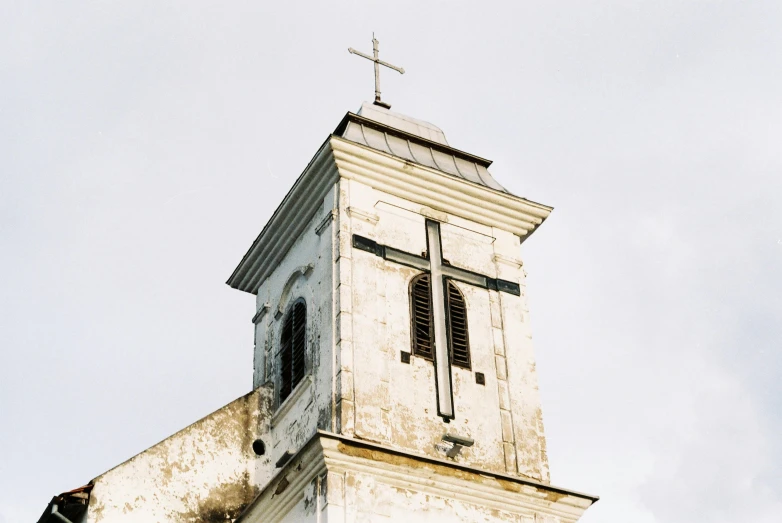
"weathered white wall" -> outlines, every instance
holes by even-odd
[[[267,448],[274,463],[286,450],[297,451],[319,428],[332,431],[333,365],[333,249],[332,210],[336,207],[335,194],[336,189],[332,189],[321,202],[321,207],[281,262],[261,285],[257,294],[257,310],[261,313],[256,317],[254,386],[265,384],[275,389],[272,415],[263,425],[270,431],[266,438]],[[281,326],[290,305],[299,298],[305,299],[307,309],[305,377],[281,406],[278,400]]]
[[[342,523],[388,523],[402,521],[406,523],[430,523],[434,522],[463,523],[536,523],[536,517],[534,513],[523,514],[484,505],[478,502],[469,503],[444,494],[440,496],[427,492],[422,492],[413,487],[407,488],[377,480],[372,474],[349,471],[344,473],[330,473],[328,516],[330,520]],[[537,523],[559,523],[559,520],[538,518]]]
[[[545,481],[549,480],[534,360],[527,320],[524,275],[519,258],[520,242],[513,234],[425,207],[369,187],[354,180],[342,179],[339,184],[337,323],[337,429],[341,433],[402,448],[434,457],[444,457],[441,438],[447,431],[475,439],[475,445],[458,456],[457,461],[492,471],[524,475]],[[444,256],[454,265],[521,284],[522,293],[520,297],[459,283],[467,304],[472,371],[453,367],[453,383],[456,418],[446,425],[437,415],[433,364],[414,356],[410,364],[401,363],[400,351],[411,352],[409,282],[420,272],[351,247],[351,234],[358,234],[405,251],[419,254],[426,250],[425,218],[440,221]],[[477,385],[474,372],[485,373],[486,385]]]
[[[568,521],[554,516],[537,514],[531,511],[523,513],[456,499],[446,494],[438,495],[377,481],[371,474],[352,473],[330,475],[335,495],[327,510],[329,520],[347,523],[384,523],[402,521],[408,523],[455,522],[472,523],[557,523]]]
[[[511,233],[424,206],[372,188],[352,179],[342,178],[324,198],[307,227],[257,291],[253,382],[256,390],[96,479],[87,521],[222,521],[236,516],[279,471],[274,464],[285,451],[297,451],[321,429],[380,443],[421,455],[443,459],[446,447],[441,440],[446,431],[475,439],[475,446],[463,450],[455,461],[480,469],[548,481],[549,477],[525,292],[524,274],[519,257],[519,238]],[[456,418],[446,425],[437,415],[433,363],[413,356],[410,364],[401,363],[400,352],[411,352],[409,282],[419,272],[351,247],[353,233],[408,252],[421,253],[426,249],[425,218],[440,221],[444,255],[453,265],[521,284],[521,297],[458,283],[467,303],[472,370],[452,368]],[[521,516],[492,512],[484,506],[377,483],[360,470],[343,477],[342,506],[304,488],[275,521],[385,521],[403,517],[412,522],[442,516],[454,521],[532,521]],[[306,377],[284,403],[277,401],[280,327],[288,306],[301,297],[307,302],[307,332]],[[258,437],[266,443],[267,453],[259,459],[250,446]],[[486,385],[476,384],[475,371],[485,374]],[[414,508],[428,506],[425,518]]]
[[[322,201],[322,207],[279,265],[259,289],[257,310],[262,311],[267,303],[269,309],[256,316],[256,332],[254,382],[255,390],[97,478],[92,493],[86,522],[116,521],[133,522],[223,521],[237,517],[247,504],[252,501],[277,471],[274,463],[287,450],[296,451],[315,434],[318,428],[332,430],[333,284],[333,251],[332,210],[335,205],[333,192]],[[277,370],[281,317],[277,311],[287,312],[288,305],[303,297],[307,305],[306,377],[281,406],[278,400]],[[266,445],[266,454],[260,458],[252,451],[252,441],[262,439]],[[291,521],[299,521],[294,510]]]
[[[259,434],[259,420],[268,416],[271,396],[262,388],[238,399],[95,479],[86,519],[87,523],[114,522],[136,522],[225,521],[226,517],[236,517],[255,497],[270,476],[257,473],[269,468],[269,456],[257,457],[252,450],[252,443]]]
[[[446,460],[434,460],[341,436],[320,433],[306,445],[303,452],[286,465],[242,516],[240,523],[317,522],[359,523],[424,522],[450,522],[574,523],[593,502],[594,498],[532,481],[501,474],[496,475],[459,466]]]

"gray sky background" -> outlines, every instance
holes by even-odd
[[[48,2],[1,0],[0,5],[0,345],[0,523],[34,522],[52,495],[76,487],[251,389],[253,298],[223,284],[302,169],[345,112],[372,98],[372,64],[347,53],[348,46],[369,52],[372,30],[381,40],[381,57],[406,69],[406,75],[383,72],[384,96],[397,111],[438,124],[454,146],[494,160],[493,175],[514,193],[556,207],[552,216],[524,246],[553,484],[602,496],[582,520],[586,523],[777,523],[782,520],[782,275],[782,1],[410,2],[108,1]]]

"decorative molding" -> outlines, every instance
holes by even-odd
[[[318,225],[315,230],[316,233],[319,237],[331,223],[336,219],[337,213],[337,209],[332,209],[323,219]]]
[[[426,217],[437,221],[443,223],[448,223],[448,217],[447,213],[435,210],[425,206],[420,208],[420,214]]]
[[[518,235],[522,242],[550,215],[551,207],[482,186],[425,166],[398,158],[332,135],[323,144],[254,242],[227,282],[231,287],[255,294],[261,283],[269,276],[311,221],[318,209],[322,208],[323,199],[339,178],[353,179],[387,193],[430,208]]]
[[[371,476],[376,482],[406,490],[530,517],[534,514],[545,517],[555,517],[566,523],[575,522],[598,497],[567,490],[529,479],[491,472],[442,459],[423,456],[369,442],[319,430],[266,486],[235,523],[257,521],[263,516],[263,521],[271,523],[281,521],[287,513],[304,496],[304,491],[314,478],[326,472],[339,474],[350,471]],[[275,494],[278,485],[283,482],[290,482],[283,492]]]
[[[231,287],[256,294],[259,286],[272,272],[321,207],[324,197],[340,177],[357,180],[379,190],[427,207],[516,234],[523,242],[550,215],[551,207],[472,183],[437,170],[407,161],[336,136],[331,136],[321,147],[284,199],[227,282]]]
[[[597,501],[598,497],[578,493],[522,478],[493,473],[438,458],[429,458],[394,449],[377,444],[319,431],[321,445],[325,462],[328,470],[349,470],[372,475],[376,481],[400,488],[471,504],[522,514],[531,512],[561,517],[564,521],[576,521],[587,507]]]
[[[519,259],[507,256],[500,254],[493,254],[493,260],[497,263],[501,263],[517,268],[521,268],[523,265],[523,261]]]
[[[235,523],[262,521],[266,523],[276,523],[284,519],[288,513],[304,496],[304,491],[313,478],[320,476],[327,472],[320,446],[312,444],[313,439],[317,438],[317,433],[314,438],[307,442],[266,485],[255,499],[235,521]],[[288,482],[281,492],[277,493],[278,488]]]
[[[524,241],[549,215],[553,208],[529,200],[474,184],[448,174],[386,154],[333,135],[330,142],[340,177],[356,180],[388,193],[425,206],[516,234]]]
[[[310,374],[306,374],[286,399],[285,399],[272,416],[270,422],[271,427],[275,427],[279,422],[292,408],[307,391],[311,392],[312,378]]]
[[[346,210],[349,217],[363,220],[370,223],[374,226],[379,220],[379,216],[374,213],[365,211],[355,207],[348,207]]]
[[[256,294],[260,285],[278,266],[288,251],[306,228],[311,225],[312,219],[316,212],[322,208],[324,198],[338,179],[338,174],[328,139],[321,147],[285,197],[232,274],[227,282],[231,287],[250,293]]]
[[[275,320],[279,320],[283,315],[285,311],[291,290],[295,282],[301,277],[308,277],[314,269],[314,265],[311,262],[310,264],[304,265],[297,268],[292,272],[285,284],[282,292],[278,301],[277,309],[275,313]]]
[[[270,304],[267,302],[262,305],[262,306],[253,317],[251,321],[252,321],[252,323],[257,325],[260,321],[270,309]]]

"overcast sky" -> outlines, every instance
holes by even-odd
[[[495,160],[491,173],[515,194],[556,207],[551,217],[523,247],[553,484],[602,496],[581,521],[588,523],[777,523],[782,520],[782,83],[782,1],[407,2],[117,1],[51,2],[0,0],[0,424],[0,523],[35,522],[52,495],[76,487],[251,389],[253,297],[224,283],[302,169],[343,115],[373,97],[372,64],[347,52],[347,46],[370,52],[372,30],[381,41],[381,57],[406,69],[406,75],[383,71],[383,94],[395,110],[440,125],[453,146]]]

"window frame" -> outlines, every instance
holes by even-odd
[[[431,289],[431,274],[427,272],[422,272],[411,279],[408,292],[410,307],[411,345],[411,355],[419,357],[434,362],[434,328]],[[449,359],[451,366],[471,370],[471,353],[469,341],[469,330],[467,316],[467,303],[463,293],[451,278],[445,278],[446,290],[446,336],[448,347]],[[422,315],[417,314],[416,285],[423,279],[429,279],[426,289],[428,313],[428,335],[429,351],[420,351],[417,319]],[[451,296],[452,291],[456,292],[461,300],[463,311],[464,352],[466,356],[466,363],[454,360],[453,318],[455,311],[452,311]]]

